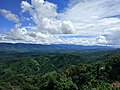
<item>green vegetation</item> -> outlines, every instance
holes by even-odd
[[[120,86],[116,86],[111,84],[117,81],[119,84],[120,80],[120,50],[100,51],[90,51],[92,52],[85,50],[87,51],[81,52],[65,53],[59,54],[61,53],[52,53],[36,55],[32,54],[28,55],[30,53],[26,53],[26,55],[22,55],[25,53],[21,53],[9,54],[8,56],[3,53],[1,53],[0,58],[0,90],[120,90]]]

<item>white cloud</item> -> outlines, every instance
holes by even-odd
[[[22,1],[21,5],[22,11],[22,13],[28,12],[30,15],[31,16],[29,20],[32,20],[35,24],[34,26],[30,25],[25,27],[19,26],[16,27],[16,25],[12,30],[11,28],[11,32],[5,35],[0,35],[2,41],[10,39],[11,41],[13,40],[17,42],[26,42],[50,44],[53,43],[75,44],[90,45],[95,45],[93,44],[101,45],[105,44],[120,45],[120,44],[120,18],[115,16],[120,15],[120,1],[118,0],[73,0],[70,1],[69,7],[65,12],[61,13],[59,13],[56,11],[57,7],[56,5],[47,1],[41,0],[31,0],[31,4],[26,1]],[[90,36],[94,36],[92,39],[91,37],[85,38],[62,38],[58,37],[62,34],[68,35],[66,34],[75,35]],[[17,34],[18,36],[15,35]]]
[[[14,14],[10,11],[4,9],[0,9],[0,14],[1,14],[7,19],[10,21],[12,21],[18,23],[20,21],[18,16]]]
[[[118,31],[117,29],[113,31],[112,30],[110,34],[106,36],[106,40],[107,39],[109,44],[114,45],[120,45],[120,27]]]
[[[70,34],[75,32],[74,26],[71,21],[67,20],[67,21],[57,19],[57,14],[58,16],[57,10],[56,12],[57,6],[55,4],[42,0],[32,0],[30,5],[27,1],[22,1],[21,6],[23,12],[29,12],[29,15],[30,13],[32,19],[35,23],[36,24],[35,28],[36,26],[36,31],[42,32],[43,33],[58,34]]]
[[[113,0],[115,1],[111,0],[81,0],[83,1],[79,1],[79,3],[75,5],[75,6],[70,9],[69,9],[63,14],[62,18],[65,20],[71,20],[75,26],[76,32],[76,33],[93,35],[98,35],[106,32],[103,31],[110,26],[112,26],[110,25],[114,23],[111,23],[108,25],[107,26],[105,22],[110,22],[110,20],[106,19],[106,21],[104,22],[100,22],[101,20],[109,17],[110,18],[111,16],[118,15],[120,14],[120,9],[119,11],[120,5],[119,0]],[[111,19],[111,22],[115,21],[117,21],[115,19]]]
[[[119,27],[120,27],[120,18],[116,17],[120,15],[120,1],[118,0],[87,0],[80,0],[82,1],[74,0],[78,3],[71,8],[66,11],[61,17],[62,19],[67,20],[71,20],[75,27],[76,33],[77,34],[79,33],[81,35],[88,35],[97,36],[96,41],[97,43],[108,44],[119,44],[115,41],[119,42],[119,36],[120,32],[119,33],[118,31],[120,31]],[[118,34],[113,33],[116,32],[117,30],[117,33]],[[107,36],[104,35],[108,34],[107,35]]]
[[[4,42],[8,41],[6,42],[10,41],[8,42],[13,42],[14,40],[14,43],[21,43],[19,42],[28,43],[38,43],[43,44],[44,43],[49,44],[48,40],[49,41],[53,39],[53,36],[48,34],[43,34],[39,32],[35,33],[37,32],[31,31],[33,32],[27,31],[28,30],[24,27],[20,27],[22,26],[20,24],[16,24],[14,28],[13,29],[12,28],[10,32],[5,34],[6,35],[0,35],[0,39],[2,43],[2,40]]]
[[[107,41],[105,36],[99,35],[101,36],[97,36],[96,40],[98,44],[107,44],[109,42]]]
[[[61,25],[61,31],[63,31],[63,34],[72,34],[76,31],[75,30],[74,26],[71,21],[63,21]]]
[[[26,12],[28,11],[31,16],[33,20],[36,24],[40,23],[41,19],[46,18],[44,17],[48,18],[52,18],[56,16],[57,14],[56,9],[56,5],[55,5],[52,3],[46,2],[48,1],[40,0],[31,0],[31,4],[30,4],[26,1],[22,1],[21,6],[21,7],[23,10],[21,11]]]

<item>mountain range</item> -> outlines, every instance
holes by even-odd
[[[69,52],[74,51],[89,50],[103,50],[114,49],[112,47],[108,46],[96,46],[98,45],[90,46],[77,45],[69,44],[53,44],[49,45],[37,44],[28,44],[18,43],[14,44],[10,43],[0,43],[0,51],[33,51],[48,52]]]

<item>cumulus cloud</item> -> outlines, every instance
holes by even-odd
[[[7,20],[12,21],[16,23],[18,23],[20,21],[18,16],[14,14],[10,11],[4,9],[0,9],[0,14],[2,14]]]
[[[69,20],[65,21],[64,20],[62,21],[58,19],[57,18],[57,14],[58,16],[57,10],[56,12],[57,6],[55,4],[42,0],[31,0],[31,4],[30,4],[26,1],[22,1],[21,6],[22,10],[23,8],[22,12],[24,13],[25,12],[29,12],[29,14],[30,14],[33,21],[35,22],[36,26],[36,30],[41,32],[44,33],[59,34],[70,34],[75,32],[74,27],[74,25]]]
[[[13,29],[10,29],[12,30],[4,35],[1,34],[0,37],[1,42],[6,42],[7,40],[7,42],[22,43],[33,43],[38,44],[36,43],[43,44],[49,44],[49,41],[53,39],[53,36],[48,34],[43,34],[39,32],[35,33],[37,32],[31,31],[32,32],[28,31],[27,32],[27,28],[23,27],[22,28],[20,24],[16,24]]]
[[[107,44],[108,43],[105,36],[99,35],[101,36],[97,36],[96,40],[98,44]]]

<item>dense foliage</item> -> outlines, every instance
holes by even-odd
[[[0,90],[119,90],[120,88],[120,87],[112,84],[116,82],[120,84],[120,50],[102,51],[91,51],[91,52],[86,50],[86,51],[78,53],[79,52],[69,53],[61,53],[63,54],[56,53],[42,54],[38,55],[34,55],[34,53],[29,55],[24,55],[24,53],[18,53],[6,55],[5,56],[3,51],[0,56]]]

